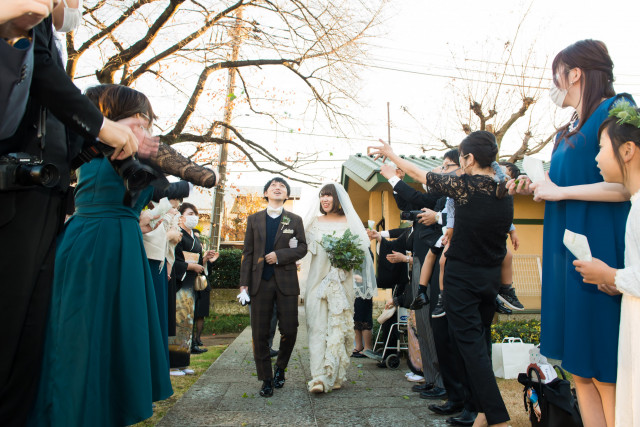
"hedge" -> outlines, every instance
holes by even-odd
[[[209,281],[213,288],[222,289],[233,289],[238,288],[240,280],[240,269],[242,253],[242,250],[238,249],[223,249],[219,250],[220,256],[213,265],[208,277]]]
[[[521,338],[523,342],[528,343],[539,344],[540,338],[541,325],[540,320],[530,319],[532,320],[519,320],[503,321],[496,323],[491,326],[491,341],[494,343],[501,343],[504,337],[517,337]]]

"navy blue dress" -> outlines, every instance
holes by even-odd
[[[564,200],[556,202],[546,201],[544,221],[542,288],[542,310],[541,353],[548,357],[562,360],[563,367],[572,373],[585,378],[595,378],[600,381],[612,383],[616,381],[618,340],[621,297],[608,295],[598,290],[596,286],[584,283],[572,264],[575,259],[562,243],[565,229],[586,235],[593,256],[616,268],[622,268],[624,264],[624,240],[626,219],[630,208],[630,202],[614,203]],[[595,158],[599,151],[598,140],[598,130],[615,100],[624,97],[633,102],[629,94],[621,94],[604,101],[586,121],[578,134],[560,141],[551,159],[550,178],[558,186],[570,186],[603,182]]]

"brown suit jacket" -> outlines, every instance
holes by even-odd
[[[279,289],[285,295],[299,295],[300,293],[296,266],[295,262],[305,256],[307,251],[306,238],[302,218],[284,209],[275,239],[274,249],[278,262],[274,267],[274,275]],[[240,274],[240,286],[248,286],[250,296],[256,295],[259,289],[265,261],[264,262],[266,239],[266,209],[248,217]],[[294,236],[298,242],[297,248],[289,248],[289,242]],[[290,219],[289,224],[283,225],[282,220],[285,216]]]

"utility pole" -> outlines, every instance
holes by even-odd
[[[222,143],[220,147],[218,160],[219,164],[219,172],[220,182],[214,191],[209,241],[210,241],[210,249],[219,250],[221,239],[225,190],[226,184],[227,163],[228,151],[228,143]],[[234,92],[235,88],[236,72],[236,68],[228,68],[228,80],[227,95],[225,103],[223,122],[230,125],[232,117]],[[230,61],[238,61],[239,49],[242,37],[242,8],[240,8],[236,14],[236,24],[232,30],[232,51]],[[229,131],[226,127],[222,127],[221,139],[229,139]]]

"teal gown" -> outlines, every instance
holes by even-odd
[[[95,159],[79,168],[76,195],[76,212],[67,222],[58,242],[51,302],[41,376],[36,403],[29,420],[29,425],[46,426],[116,426],[133,424],[153,415],[152,402],[165,399],[173,394],[152,277],[143,244],[138,215],[151,196],[151,188],[145,189],[134,209],[123,205],[125,190],[123,182],[106,159]]]

